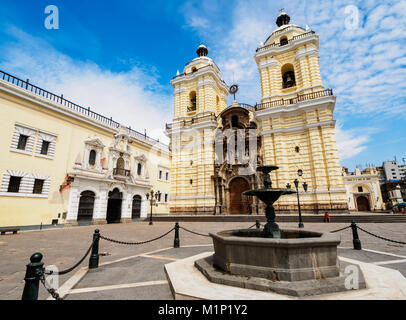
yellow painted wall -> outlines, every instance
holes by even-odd
[[[79,153],[83,158],[84,148],[84,141],[89,137],[97,136],[105,146],[103,156],[108,162],[108,148],[113,141],[115,131],[108,128],[100,128],[91,124],[92,120],[88,123],[51,110],[35,102],[31,102],[0,90],[0,116],[1,122],[0,131],[3,137],[0,141],[0,148],[2,156],[0,160],[0,178],[2,182],[4,170],[15,170],[33,174],[37,173],[50,176],[51,180],[49,193],[47,198],[18,197],[0,195],[0,226],[16,226],[50,224],[52,219],[58,219],[58,213],[61,213],[60,222],[62,217],[62,213],[67,211],[67,207],[69,196],[69,189],[65,189],[62,193],[58,190],[64,181],[66,174],[71,170]],[[53,160],[9,151],[16,122],[49,132],[57,135],[55,153]],[[147,169],[150,176],[150,181],[154,189],[159,190],[163,193],[169,193],[169,183],[157,181],[158,165],[170,168],[170,159],[169,154],[162,151],[160,155],[141,144],[133,143],[130,147],[133,151],[138,150],[148,155]],[[153,209],[157,212],[168,212],[167,203]],[[14,89],[16,93],[25,95],[24,89]],[[39,99],[43,102],[50,103],[46,100],[30,95],[33,99]],[[10,88],[8,84],[1,82],[0,86]],[[129,163],[133,167],[133,160]]]

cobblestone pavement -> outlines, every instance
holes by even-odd
[[[16,235],[6,235],[0,236],[0,299],[20,299],[24,285],[25,266],[29,261],[30,255],[35,252],[41,252],[44,256],[45,265],[56,265],[60,270],[69,268],[79,260],[90,245],[94,229],[99,228],[102,235],[112,238],[125,241],[141,241],[154,238],[173,228],[174,222],[156,222],[150,227],[147,222],[136,222],[127,224],[116,224],[97,226],[88,226],[36,231],[21,232]],[[173,232],[165,237],[156,241],[142,245],[132,246],[116,244],[100,240],[100,252],[106,252],[110,255],[100,258],[102,263],[173,246]],[[406,242],[405,223],[382,224],[366,223],[359,225],[368,231],[391,239]],[[362,247],[368,249],[406,256],[406,246],[388,242],[378,239],[359,231]],[[250,223],[182,222],[180,225],[188,229],[201,233],[215,232],[221,230],[250,227]],[[181,246],[211,244],[211,239],[189,233],[181,229],[180,234]],[[337,224],[307,223],[304,228],[311,230],[320,231],[332,231],[346,226],[346,224]],[[341,247],[352,247],[352,231],[348,229],[340,232],[342,239]],[[168,293],[164,284],[157,284],[148,296],[154,297],[154,290]],[[280,223],[281,228],[297,228],[297,223]],[[60,284],[62,284],[73,275],[75,271],[60,277]],[[44,299],[48,297],[47,292],[41,288],[39,298]],[[136,288],[140,293],[139,297],[147,299],[145,291],[140,288]],[[148,269],[144,268],[141,263],[138,272],[148,274]],[[108,291],[102,291],[97,298],[103,299]],[[132,289],[124,289],[118,296],[126,297],[125,292]],[[87,258],[80,266],[85,266],[89,263]],[[80,299],[81,294],[77,293],[76,298]],[[163,292],[161,298],[168,298]],[[158,280],[163,280],[161,276]]]

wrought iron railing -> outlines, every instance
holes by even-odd
[[[244,103],[238,103],[239,107],[241,107],[247,109],[253,109],[254,107],[254,106]],[[234,105],[230,105],[230,106],[227,107],[230,108]]]
[[[118,175],[128,177],[130,176],[130,170],[128,170],[120,168],[114,168],[113,171],[113,175]]]
[[[326,89],[324,90],[310,93],[298,95],[296,97],[292,98],[282,99],[255,105],[254,108],[255,110],[259,110],[277,106],[295,104],[299,102],[305,101],[308,100],[315,99],[327,96],[332,96],[333,94],[333,90],[331,89]]]
[[[311,36],[312,35],[316,33],[314,31],[310,31],[293,37],[283,44],[279,43],[273,43],[256,49],[256,52],[261,52],[266,50],[272,47],[277,47],[284,46],[291,43],[296,40]]]
[[[132,129],[129,127],[127,127],[126,130],[129,135],[144,141],[155,146],[157,146],[163,149],[169,149],[169,146],[159,141],[159,139],[154,139],[150,137],[145,133],[143,134],[137,131]]]
[[[27,80],[25,81],[18,78],[0,70],[0,79],[10,83],[26,90],[32,93],[50,100],[72,110],[89,117],[102,123],[114,128],[119,128],[120,123],[112,120],[112,118],[108,118],[102,115],[90,110],[90,107],[86,108],[76,104],[64,98],[63,99],[63,95],[59,96],[32,84]],[[157,144],[161,147],[166,149],[168,146],[154,139],[149,137],[145,134],[140,133],[134,130],[127,126],[127,133],[140,139],[152,144],[157,145]]]
[[[112,120],[112,118],[108,118],[102,115],[90,110],[90,107],[86,108],[76,104],[64,98],[63,99],[63,95],[59,96],[55,94],[29,83],[29,80],[25,81],[11,75],[5,72],[0,71],[0,79],[8,82],[42,97],[62,105],[81,114],[89,117],[102,123],[114,128],[118,128],[120,125],[119,123]]]

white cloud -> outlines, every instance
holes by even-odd
[[[157,82],[158,75],[146,67],[133,62],[127,64],[127,71],[119,72],[114,72],[104,69],[91,61],[77,61],[57,51],[45,41],[31,36],[12,26],[9,31],[16,41],[8,44],[2,48],[2,60],[0,64],[2,69],[25,78],[29,78],[32,83],[57,94],[64,94],[65,98],[84,107],[89,107],[94,111],[143,133],[146,127],[148,135],[161,141],[168,142],[167,138],[163,133],[165,122],[171,122],[172,116],[172,92],[166,93],[165,88]]]
[[[354,157],[359,154],[366,149],[366,144],[369,139],[368,135],[360,134],[353,130],[343,130],[340,126],[336,126],[336,136],[337,146],[339,154],[340,160],[348,159]]]

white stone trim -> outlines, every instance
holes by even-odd
[[[35,137],[36,129],[29,126],[18,123],[15,123],[15,129],[12,138],[10,149],[10,151],[31,155],[32,153],[35,141]],[[18,149],[17,148],[20,135],[23,135],[28,136],[27,142],[24,150]]]
[[[314,127],[325,126],[335,126],[336,121],[334,120],[330,120],[328,121],[324,121],[313,123],[307,124],[302,126],[298,126],[290,128],[281,128],[270,130],[264,130],[259,133],[261,135],[266,135],[276,133],[285,133],[298,131],[303,130]]]
[[[174,94],[185,92],[187,89],[185,86],[180,86],[174,89]]]
[[[316,46],[309,46],[308,48],[304,48],[297,51],[296,54],[296,59],[299,59],[313,54],[317,54],[318,56],[318,50]]]
[[[36,144],[35,156],[49,159],[53,159],[55,154],[56,143],[56,139],[57,135],[52,134],[52,135],[39,130],[39,133]],[[46,155],[41,154],[42,144],[43,141],[46,141],[50,143],[49,145],[48,152]]]
[[[321,106],[328,108],[333,112],[334,110],[336,98],[335,96],[327,96],[319,98],[294,104],[281,106],[277,107],[272,107],[254,111],[255,118],[263,120],[273,117],[282,116],[291,116],[300,114],[308,111],[312,111],[317,109]]]
[[[5,196],[17,196],[24,197],[43,198],[47,198],[49,193],[50,185],[50,176],[45,175],[41,174],[35,174],[27,173],[20,171],[9,170],[5,170],[3,174],[1,187],[0,188],[0,195]],[[7,191],[8,189],[10,178],[12,176],[22,177],[20,184],[19,193],[12,193]],[[39,179],[44,180],[44,182],[41,194],[34,194],[33,190],[35,179]]]
[[[256,52],[255,56],[254,57],[258,63],[259,59],[265,56],[272,55],[280,54],[288,51],[292,51],[298,47],[304,45],[309,42],[314,42],[317,48],[319,44],[319,37],[317,34],[313,34],[307,36],[303,38],[297,39],[283,46],[272,46],[264,50]]]
[[[262,69],[276,65],[278,65],[278,62],[272,57],[271,57],[266,60],[259,63],[258,68],[259,70],[263,70]]]
[[[198,81],[197,86],[198,88],[203,86],[210,85],[214,87],[216,89],[217,89],[216,82],[214,80],[210,79],[203,79]]]

